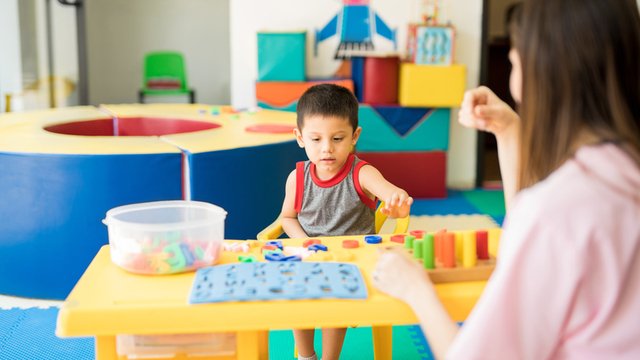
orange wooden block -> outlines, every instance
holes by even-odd
[[[442,263],[443,259],[443,240],[445,232],[446,231],[442,230],[434,234],[435,243],[434,241],[435,253],[436,263]]]
[[[305,91],[312,86],[323,83],[330,83],[342,86],[347,88],[353,92],[354,91],[353,82],[352,80],[328,80],[326,81],[289,82],[277,82],[273,81],[263,82],[256,82],[256,98],[259,102],[263,102],[274,107],[280,108],[289,106],[300,98]]]
[[[455,234],[450,232],[443,235],[444,239],[440,241],[442,245],[442,257],[443,255],[442,263],[445,268],[454,268],[456,264],[455,253]]]

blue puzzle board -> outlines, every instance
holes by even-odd
[[[367,299],[367,290],[359,268],[353,264],[329,262],[256,262],[254,263],[240,263],[212,266],[199,269],[196,273],[189,300],[190,304],[235,301],[257,301],[287,299],[318,299],[322,298]]]

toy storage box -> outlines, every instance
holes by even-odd
[[[226,216],[226,211],[219,207],[205,202],[183,201],[178,200],[141,203],[116,207],[107,212],[104,223],[108,225],[109,240],[112,260],[115,264],[130,272],[141,274],[167,274],[183,272],[214,264],[218,260],[224,238],[224,223]]]

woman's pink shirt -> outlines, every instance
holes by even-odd
[[[546,179],[518,195],[506,219],[500,247],[498,264],[481,298],[456,337],[447,358],[460,359],[640,359],[640,170],[628,155],[612,144],[584,147]]]

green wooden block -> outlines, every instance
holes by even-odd
[[[425,269],[435,269],[434,238],[433,234],[425,234],[423,242],[423,262]]]
[[[255,256],[253,255],[240,255],[238,258],[239,262],[246,263],[258,262]]]
[[[415,236],[410,235],[406,235],[405,238],[404,247],[407,249],[413,249],[413,243],[415,239]]]
[[[413,243],[413,254],[414,258],[418,259],[422,259],[423,255],[423,248],[424,248],[423,244],[423,240],[416,239]]]
[[[258,32],[258,81],[305,81],[306,41],[306,31],[298,32]]]

